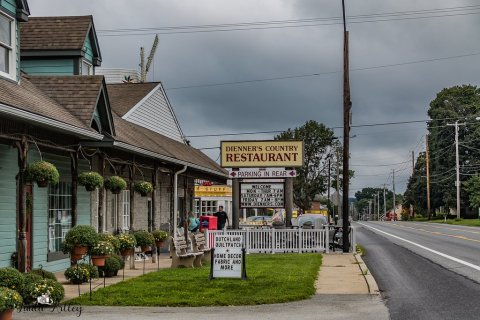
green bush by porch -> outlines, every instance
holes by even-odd
[[[247,280],[243,281],[239,279],[220,279],[208,280],[210,266],[206,266],[196,269],[167,269],[147,274],[143,276],[118,283],[94,292],[90,302],[88,294],[68,301],[69,303],[85,305],[136,306],[199,306],[248,305],[280,303],[309,298],[315,293],[314,283],[322,260],[320,254],[282,254],[268,255],[252,254],[247,256]]]

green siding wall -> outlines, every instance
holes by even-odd
[[[15,177],[18,172],[17,159],[17,153],[15,149],[5,145],[0,145],[0,267],[6,267],[11,266],[11,260],[10,260],[12,253],[16,251],[16,231],[17,227],[16,220],[16,179]]]
[[[83,49],[85,52],[85,59],[89,61],[91,63],[93,63],[93,51],[90,39],[91,38],[87,37],[84,44],[84,49]]]
[[[74,75],[74,64],[73,59],[55,59],[53,60],[50,59],[46,60],[21,60],[21,70],[27,74],[36,75]]]
[[[69,259],[65,259],[47,262],[48,246],[48,195],[47,197],[48,188],[39,188],[35,185],[34,190],[33,247],[33,267],[35,268],[41,265],[47,270],[53,272],[65,270],[70,264]],[[85,191],[84,187],[79,187],[77,195],[78,197],[78,224],[83,224],[90,225],[90,193]],[[69,182],[71,178],[70,171],[70,158],[47,154],[42,154],[43,160],[48,161],[54,164],[60,172],[61,180],[65,179]],[[39,159],[38,154],[34,149],[29,154],[29,163]],[[88,170],[88,163],[81,161],[79,171],[84,171]]]
[[[16,12],[16,0],[3,0],[0,2],[2,7],[9,11],[15,16]]]

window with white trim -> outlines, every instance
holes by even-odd
[[[16,67],[16,54],[15,49],[16,45],[15,40],[16,40],[15,31],[15,19],[12,18],[0,12],[0,75],[13,79],[15,79]]]
[[[71,183],[62,181],[55,185],[49,184],[48,189],[48,234],[49,252],[56,252],[61,251],[61,246],[66,234],[71,229],[71,212],[72,208],[71,201],[72,196],[71,191]]]
[[[93,75],[93,65],[86,61],[87,60],[82,60],[82,70],[81,74],[84,75]]]
[[[122,230],[129,230],[130,228],[130,190],[123,190],[122,193],[121,211],[122,213]]]
[[[203,200],[201,201],[200,214],[203,215],[212,214],[218,211],[218,201],[210,200]]]

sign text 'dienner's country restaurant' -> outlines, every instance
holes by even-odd
[[[221,166],[229,168],[254,167],[301,167],[303,163],[303,141],[221,141]]]

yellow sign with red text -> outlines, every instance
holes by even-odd
[[[281,141],[274,140],[270,141],[221,141],[221,166],[227,168],[231,168],[254,167],[258,168],[265,167],[301,167],[303,164],[303,141]]]

